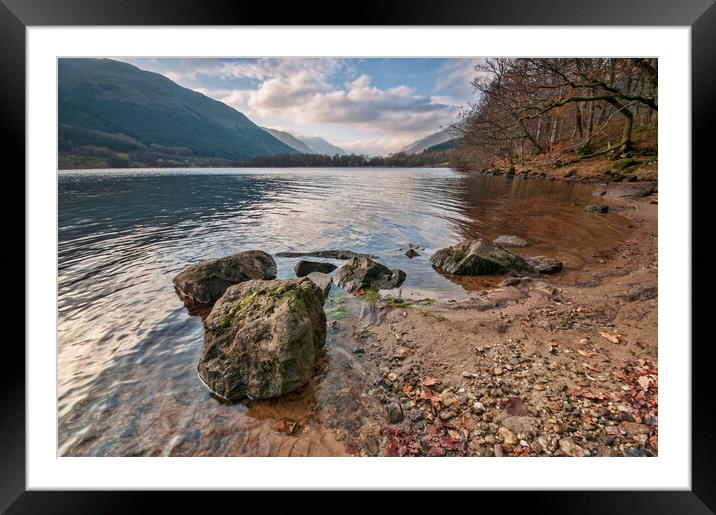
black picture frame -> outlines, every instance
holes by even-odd
[[[23,204],[25,196],[25,153],[25,29],[30,26],[117,25],[407,25],[432,25],[671,26],[691,26],[692,118],[692,153],[694,170],[699,162],[707,172],[710,155],[708,128],[713,124],[716,65],[716,7],[713,0],[613,0],[587,1],[561,0],[505,0],[475,1],[463,0],[370,2],[352,5],[350,15],[319,21],[314,12],[334,12],[330,5],[295,3],[251,3],[187,0],[0,0],[0,142],[5,169],[6,195]],[[671,344],[692,345],[692,491],[620,491],[491,493],[498,503],[508,502],[512,509],[522,504],[554,513],[713,513],[716,508],[716,442],[710,377],[711,339],[697,342],[694,331],[693,342],[667,342]],[[147,497],[157,499],[168,512],[172,504],[188,509],[202,507],[203,501],[189,498],[185,493],[173,492],[164,493],[25,491],[25,353],[17,338],[7,338],[4,348],[5,372],[0,375],[0,509],[13,513],[78,513],[142,511],[150,506]],[[6,240],[0,255],[6,274],[4,283],[13,295],[2,295],[5,323],[19,328],[24,342],[24,325],[17,320],[19,292],[24,292],[24,277],[16,271],[25,269],[25,225],[19,223],[19,213],[25,213],[24,206],[3,202]],[[708,320],[707,305],[692,301],[692,321]],[[692,255],[692,269],[706,268],[714,259]],[[348,503],[353,510],[369,509],[371,505],[360,500]],[[714,279],[704,278],[695,289],[708,291]],[[699,217],[694,209],[691,214],[695,225],[709,216]],[[700,178],[695,194],[707,195]],[[209,494],[214,502],[229,495]],[[422,504],[424,497],[416,494],[413,498]]]

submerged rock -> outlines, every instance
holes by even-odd
[[[657,188],[657,183],[651,182],[647,182],[645,183],[636,183],[622,184],[613,188],[606,192],[606,196],[611,197],[642,198],[658,191]]]
[[[585,211],[589,212],[598,213],[607,213],[609,209],[610,208],[606,205],[600,204],[596,205],[588,205],[585,207]]]
[[[307,261],[305,260],[301,260],[295,265],[294,270],[298,278],[306,276],[312,272],[330,273],[338,267],[331,263]]]
[[[504,246],[524,247],[528,246],[528,242],[523,239],[513,235],[502,235],[494,240],[494,243]]]
[[[431,258],[431,262],[435,267],[448,273],[459,275],[489,275],[513,273],[525,275],[534,275],[538,273],[536,269],[519,256],[491,242],[481,239],[464,241],[454,246],[438,250]]]
[[[274,279],[276,275],[276,264],[270,255],[260,250],[250,250],[226,257],[202,262],[188,267],[178,274],[173,280],[176,291],[188,307],[197,304],[210,305],[217,301],[224,293],[228,287],[251,279]]]
[[[302,257],[306,256],[328,258],[344,260],[348,260],[358,256],[366,256],[372,259],[381,259],[377,256],[366,254],[362,254],[347,250],[320,250],[322,251],[298,252],[282,252],[276,253],[276,256],[281,257]]]
[[[329,293],[332,282],[332,277],[325,273],[319,272],[310,272],[306,277],[314,283],[323,293],[325,298]]]
[[[563,268],[563,264],[561,261],[543,256],[527,256],[523,259],[529,264],[538,270],[540,274],[550,274],[560,272]]]
[[[391,289],[399,287],[404,282],[406,275],[402,270],[396,269],[389,269],[385,266],[365,256],[359,256],[350,260],[339,269],[335,276],[336,283],[350,292],[354,292],[363,289]]]
[[[410,248],[405,252],[405,256],[412,258],[420,255],[414,248]]]
[[[291,280],[252,280],[230,287],[217,302],[204,323],[205,335],[198,368],[199,377],[214,392],[225,399],[236,400],[246,397],[257,399],[276,397],[305,385],[313,375],[315,364],[325,344],[326,330],[326,318],[323,309],[324,296],[317,286],[307,278]]]

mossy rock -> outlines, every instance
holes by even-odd
[[[324,296],[318,287],[308,278],[293,280],[251,280],[228,288],[204,321],[205,335],[198,368],[200,378],[209,388],[221,397],[231,400],[246,398],[262,399],[276,397],[305,385],[312,377],[317,360],[325,345],[326,329],[326,318],[323,308]]]
[[[221,297],[228,287],[248,280],[257,279],[267,280],[276,278],[276,264],[270,255],[260,250],[250,250],[226,257],[202,262],[188,267],[176,276],[173,281],[177,293],[187,306],[200,305],[211,305]]]
[[[458,275],[499,275],[513,273],[524,275],[534,275],[538,273],[536,269],[529,264],[521,257],[500,246],[482,239],[464,241],[454,246],[438,250],[431,258],[431,263],[437,268],[447,273]]]
[[[362,290],[370,290],[391,289],[401,286],[406,277],[406,273],[399,269],[390,269],[366,256],[358,256],[347,261],[338,271],[335,276],[335,280],[336,284],[350,292],[356,292]]]

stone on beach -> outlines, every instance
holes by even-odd
[[[457,275],[494,275],[512,273],[527,275],[535,275],[539,272],[521,257],[500,246],[483,239],[466,240],[454,246],[438,250],[431,258],[431,263],[437,268],[445,272]]]
[[[499,245],[506,246],[520,247],[524,247],[528,246],[528,242],[523,239],[513,235],[501,235],[496,238],[493,242]]]
[[[230,287],[218,301],[204,322],[205,336],[198,367],[199,377],[214,392],[224,399],[235,400],[247,397],[257,399],[276,397],[305,385],[312,377],[317,360],[324,347],[326,335],[326,317],[323,309],[324,295],[310,279],[303,278],[291,280],[252,280]]]
[[[607,205],[599,204],[597,205],[588,205],[585,207],[585,211],[589,212],[598,213],[606,213],[609,211],[609,207]]]
[[[529,264],[538,270],[540,274],[551,274],[559,272],[563,269],[563,264],[561,261],[543,256],[527,256],[523,259]]]
[[[355,292],[362,289],[372,289],[376,290],[383,289],[392,289],[401,286],[405,279],[406,275],[402,270],[396,269],[389,269],[385,266],[372,260],[366,256],[357,256],[345,263],[338,271],[335,276],[335,280],[338,285],[350,292]]]
[[[250,250],[230,256],[201,262],[187,267],[172,280],[178,294],[188,306],[195,304],[211,305],[219,299],[230,286],[252,279],[274,279],[276,275],[276,265],[271,255],[259,250]]]

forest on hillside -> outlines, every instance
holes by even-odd
[[[658,99],[658,60],[653,58],[490,58],[476,67],[476,76],[472,83],[478,94],[478,101],[467,108],[455,126],[461,137],[451,156],[451,166],[461,170],[483,170],[493,166],[510,166],[536,160],[564,163],[564,153],[574,154],[569,163],[597,156],[607,156],[613,160],[631,158],[636,153],[656,154]]]

